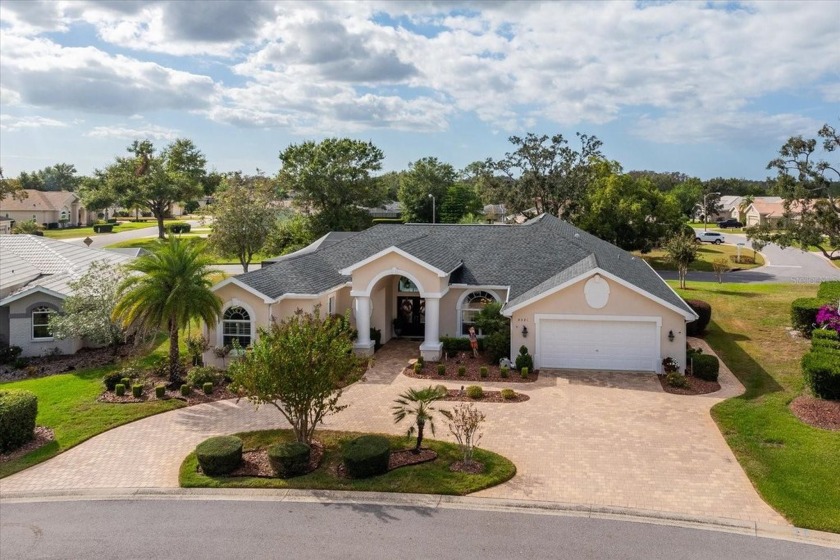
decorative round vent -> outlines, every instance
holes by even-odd
[[[584,289],[584,293],[587,304],[592,308],[597,309],[601,309],[608,303],[610,292],[610,288],[608,282],[597,274],[586,282]]]

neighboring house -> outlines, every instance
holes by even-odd
[[[430,362],[441,359],[441,336],[465,336],[481,308],[493,300],[503,304],[502,313],[511,318],[511,355],[524,344],[535,357],[536,367],[660,372],[662,359],[669,356],[685,365],[685,325],[697,315],[644,261],[555,217],[543,214],[522,225],[381,224],[354,235],[319,239],[314,246],[266,264],[259,270],[226,279],[212,288],[223,301],[223,319],[206,330],[211,346],[229,346],[235,339],[244,347],[256,340],[259,328],[292,315],[298,309],[310,312],[319,305],[322,314],[349,313],[359,334],[355,351],[369,356],[373,351],[370,328],[380,330],[383,344],[393,337],[393,320],[400,318],[401,335],[419,338],[419,352]],[[209,351],[208,360],[221,364]]]
[[[505,204],[488,204],[483,207],[483,214],[489,223],[504,223],[507,215],[507,210]]]
[[[50,313],[61,313],[63,300],[73,292],[68,283],[84,274],[93,262],[103,260],[116,266],[132,261],[132,257],[111,251],[93,249],[39,236],[27,235],[2,235],[0,239],[0,341],[22,347],[22,356],[37,356],[58,350],[63,354],[71,354],[85,346],[85,341],[80,339],[57,340],[52,337],[48,324]]]
[[[0,234],[11,234],[12,222],[11,218],[7,218],[0,215]]]
[[[756,199],[748,206],[744,212],[744,224],[748,227],[752,226],[775,225],[785,214],[784,201],[781,197],[756,197]],[[795,205],[792,212],[793,216],[798,215]]]
[[[7,218],[15,222],[34,221],[47,227],[51,224],[56,224],[56,227],[87,225],[95,221],[95,214],[87,211],[76,194],[68,191],[40,191],[26,188],[27,197],[20,200],[12,197],[7,197],[0,201],[0,217]]]
[[[396,201],[392,201],[377,207],[366,208],[373,219],[397,219],[401,218],[402,209],[400,202]]]
[[[714,214],[710,214],[708,222],[711,223],[732,218],[742,222],[747,226],[746,209],[743,204],[746,197],[742,196],[724,195],[719,198],[719,211]],[[781,204],[783,200],[781,197],[769,196],[755,196],[752,201],[760,203],[766,203],[770,205],[776,205]],[[697,204],[695,212],[695,219],[699,221],[703,220],[703,209],[701,204]]]

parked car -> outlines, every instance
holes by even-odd
[[[697,231],[696,234],[696,242],[706,242],[713,243],[718,245],[725,242],[725,238],[721,233],[708,231],[702,232]]]
[[[732,218],[717,222],[718,227],[723,229],[730,228],[741,228],[745,225],[737,219]]]

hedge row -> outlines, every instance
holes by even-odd
[[[701,300],[685,300],[686,303],[698,314],[699,318],[686,324],[686,331],[688,336],[701,336],[707,327],[711,319],[712,308],[710,304]]]
[[[720,363],[718,358],[715,356],[707,354],[695,354],[692,358],[692,376],[708,381],[717,381],[718,379]]]
[[[810,338],[816,323],[816,316],[820,308],[826,303],[825,299],[817,297],[812,297],[808,298],[799,298],[794,300],[791,304],[791,320],[792,326],[804,336]]]
[[[814,395],[820,398],[834,400],[840,399],[840,338],[834,330],[817,329],[812,332],[812,344],[811,351],[804,355],[801,362],[804,377]]]
[[[33,393],[23,390],[13,390],[0,390],[0,452],[6,452],[17,448],[31,440],[34,436],[35,422],[37,414],[37,396]]]
[[[465,337],[441,337],[440,340],[443,345],[442,350],[450,356],[460,352],[471,352],[470,339]],[[479,350],[484,350],[484,339],[481,337],[478,341]]]

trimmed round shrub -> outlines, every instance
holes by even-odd
[[[791,304],[791,325],[804,336],[810,338],[816,323],[816,317],[819,310],[826,302],[820,298],[797,298]]]
[[[840,355],[828,352],[811,351],[804,355],[801,363],[804,377],[814,395],[820,398],[830,400],[840,400]]]
[[[441,384],[435,386],[435,390],[441,395],[443,396],[447,396],[448,394],[448,389],[445,385]]]
[[[240,438],[233,436],[217,436],[204,441],[196,447],[196,453],[197,459],[204,473],[211,476],[228,474],[238,467],[242,459],[243,443]]]
[[[528,349],[525,345],[522,345],[519,350],[519,355],[516,356],[515,363],[516,369],[521,370],[526,367],[529,370],[533,369],[533,357],[529,354]]]
[[[203,391],[206,395],[212,395],[214,386],[212,382],[207,382],[202,385]]]
[[[687,388],[689,384],[685,376],[677,372],[671,372],[666,375],[665,379],[668,385],[675,388]]]
[[[501,378],[505,378],[505,379],[509,377],[509,368],[506,366],[502,366],[500,369],[500,374]]]
[[[0,390],[0,452],[10,451],[17,448],[31,440],[34,436],[35,422],[37,414],[37,396],[30,391],[11,389],[6,390]]]
[[[155,395],[157,399],[163,399],[165,395],[165,390],[166,390],[165,386],[161,385],[159,385],[155,387]]]
[[[220,384],[224,376],[224,372],[214,367],[201,367],[192,367],[187,374],[186,381],[193,386],[200,387],[209,382],[214,385]]]
[[[309,445],[301,442],[287,442],[269,446],[267,452],[269,461],[275,473],[282,478],[288,478],[304,474],[308,471],[311,454],[311,449]]]
[[[525,367],[521,368],[520,373],[522,379],[527,379],[529,376],[530,371],[528,367]]]
[[[190,384],[186,383],[180,386],[180,393],[181,395],[186,397],[186,396],[190,395],[192,389]]]
[[[685,300],[686,303],[698,314],[699,318],[686,324],[686,331],[688,336],[701,336],[705,331],[711,319],[712,310],[710,303],[700,300]]]
[[[390,450],[390,442],[386,437],[375,435],[365,435],[352,440],[345,445],[342,454],[342,459],[349,476],[353,478],[365,478],[386,473],[388,469]]]
[[[464,366],[459,366],[457,371],[457,375],[462,377],[465,376],[466,371],[466,367]]]
[[[123,375],[122,371],[116,371],[105,375],[103,378],[103,382],[105,387],[107,391],[114,391],[117,384],[121,383],[124,376]]]
[[[131,378],[127,377],[123,377],[120,382],[122,384],[127,388],[131,387],[132,383]]]
[[[482,387],[473,385],[466,387],[466,396],[473,399],[481,399],[484,395]]]
[[[139,384],[136,384],[132,386],[132,394],[134,398],[139,398],[142,396],[143,390],[143,385]]]
[[[118,396],[124,396],[125,394],[126,389],[126,385],[122,383],[118,383],[115,387],[115,394]]]
[[[501,390],[501,395],[504,400],[511,400],[515,399],[517,395],[516,394],[514,390],[507,388]]]
[[[437,368],[437,372],[439,376],[444,376],[446,373],[446,366],[443,364],[438,364]]]
[[[481,378],[485,378],[488,377],[488,368],[484,366],[480,367],[480,376]]]
[[[708,381],[717,381],[719,372],[719,361],[716,356],[705,354],[701,354],[693,356],[692,369],[692,374],[694,377]]]

